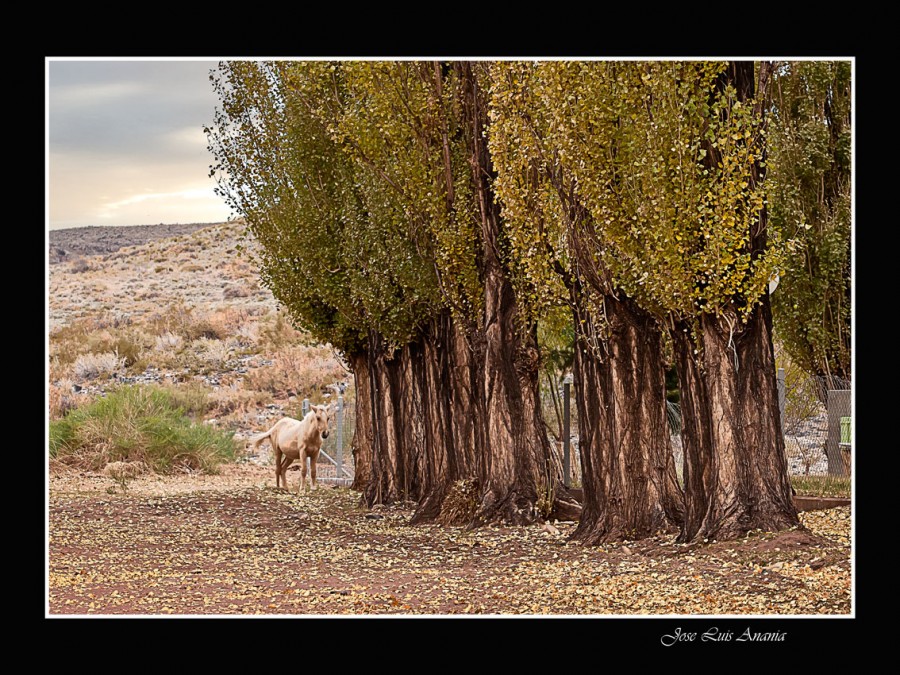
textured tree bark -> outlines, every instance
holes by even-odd
[[[351,445],[351,451],[354,461],[354,479],[350,489],[364,492],[369,481],[373,451],[372,403],[371,396],[369,374],[368,353],[364,351],[358,351],[348,356],[354,378],[356,400],[355,405],[356,409],[354,433]]]
[[[703,315],[696,340],[685,325],[673,331],[682,395],[682,433],[685,461],[685,523],[679,539],[684,542],[735,539],[754,529],[776,531],[797,525],[799,521],[792,499],[778,405],[776,374],[771,337],[771,314],[767,297],[747,325],[736,327],[734,332],[712,317]]]
[[[429,327],[424,338],[424,361],[422,390],[425,396],[422,408],[425,437],[423,443],[422,461],[423,491],[419,506],[412,518],[412,524],[434,520],[447,524],[465,524],[465,514],[452,509],[443,509],[445,500],[456,481],[474,477],[476,473],[476,448],[482,447],[480,440],[482,430],[478,427],[480,402],[475,393],[476,371],[467,341],[448,311],[444,311]]]
[[[392,353],[377,334],[371,334],[365,372],[356,380],[367,391],[358,395],[357,434],[364,449],[370,445],[367,480],[359,486],[364,490],[364,501],[369,506],[409,500],[419,503],[411,522],[416,523],[438,520],[449,524],[461,522],[457,513],[444,513],[444,501],[455,480],[476,477],[476,450],[482,447],[479,409],[481,405],[476,386],[477,370],[466,340],[446,310],[426,326],[415,341]]]
[[[522,340],[515,324],[516,305],[510,284],[490,265],[485,281],[484,377],[483,388],[485,410],[487,463],[484,469],[480,519],[520,524],[534,522],[538,517],[549,515],[554,489],[558,480],[552,463],[550,445],[539,416],[538,367],[538,352],[530,339]]]
[[[418,370],[421,366],[421,350],[419,345],[408,345],[396,351],[391,350],[378,334],[371,332],[368,341],[368,371],[370,423],[372,430],[372,451],[369,475],[363,494],[366,505],[387,504],[399,501],[418,500],[421,487],[419,454],[423,435],[420,412],[421,403]]]
[[[678,484],[666,416],[665,373],[661,332],[652,316],[628,299],[620,300],[608,296],[604,299],[607,328],[601,344],[592,348],[587,336],[593,333],[591,319],[576,312],[575,323],[582,332],[576,342],[574,381],[578,411],[584,501],[581,519],[572,537],[587,544],[648,537],[661,532],[677,531],[683,519],[683,494]]]
[[[560,470],[540,417],[539,380],[539,355],[533,327],[522,328],[519,323],[517,302],[503,256],[503,233],[499,205],[491,187],[495,174],[485,138],[488,117],[485,93],[478,81],[477,64],[463,63],[459,65],[465,88],[464,108],[467,122],[467,138],[481,224],[481,271],[484,290],[484,311],[481,332],[483,363],[482,394],[484,398],[484,464],[479,467],[480,501],[477,518],[479,522],[498,521],[515,524],[527,524],[549,515],[555,509],[577,513],[577,505],[567,497]]]
[[[767,294],[759,299],[737,297],[720,314],[700,313],[695,326],[677,322],[671,332],[675,348],[682,393],[682,435],[685,459],[685,523],[679,539],[685,542],[736,539],[752,529],[776,531],[799,524],[789,482],[778,403],[770,302]],[[750,100],[755,94],[753,62],[732,62],[719,78],[720,89],[732,83],[740,100]],[[765,250],[767,215],[764,208],[748,234],[750,252],[759,253]],[[772,71],[771,63],[760,65],[760,95],[754,100],[755,114],[763,116],[765,88]],[[746,302],[760,303],[743,322],[738,315],[738,306]],[[757,163],[749,180],[752,189],[764,176],[763,164]],[[707,144],[709,165],[718,161],[716,150]]]

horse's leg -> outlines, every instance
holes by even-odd
[[[310,463],[311,485],[311,489],[314,490],[316,489],[317,479],[317,463],[318,451],[310,456]]]
[[[299,497],[301,486],[305,492],[306,490],[307,462],[307,455],[305,449],[300,452],[299,458],[301,463],[301,477],[297,492]]]
[[[282,458],[282,454],[279,446],[274,441],[271,443],[274,455],[276,478],[276,490],[280,487],[283,470],[281,466]],[[285,475],[285,485],[287,480]]]
[[[281,472],[284,484],[284,488],[289,492],[289,485],[287,475],[287,471],[288,467],[292,464],[294,460],[285,454],[281,462]]]

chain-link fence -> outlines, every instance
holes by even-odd
[[[779,368],[778,377],[784,439],[789,472],[796,490],[808,493],[836,496],[849,494],[852,457],[851,383],[841,378],[812,376]]]
[[[788,362],[785,368],[778,368],[779,401],[789,475],[798,493],[838,496],[848,495],[850,491],[850,471],[852,450],[851,381],[836,377],[827,378],[808,375]],[[542,410],[551,443],[558,453],[560,462],[564,466],[565,441],[565,388],[561,382],[554,387],[544,381],[542,388]],[[571,485],[581,486],[581,469],[579,448],[577,409],[572,390],[569,405],[569,473]],[[672,449],[679,477],[683,478],[683,453],[680,432],[680,410],[678,404],[669,402],[668,413]]]
[[[353,384],[343,386],[343,394],[329,395],[330,400],[338,405],[329,421],[329,436],[323,440],[317,464],[317,480],[321,482],[344,485],[351,485],[354,475],[354,464],[351,452],[351,443],[355,426],[356,402]],[[303,401],[303,415],[309,410],[308,401]]]
[[[827,378],[812,376],[786,362],[786,367],[778,370],[779,399],[789,474],[798,492],[828,495],[849,494],[849,476],[852,436],[850,381],[835,377]],[[558,454],[560,465],[565,467],[567,454],[570,485],[581,486],[581,464],[579,448],[578,415],[573,388],[563,380],[553,382],[547,380],[542,383],[542,413],[551,445]],[[350,449],[355,426],[356,404],[355,392],[351,380],[340,396],[332,395],[331,400],[340,402],[342,408],[331,421],[331,433],[323,442],[317,469],[319,479],[350,484],[354,474],[354,464]],[[678,404],[669,402],[668,413],[672,450],[679,476],[683,476],[683,454],[680,433],[680,410]],[[568,454],[565,442],[567,427],[569,442]],[[566,388],[569,394],[568,412],[566,403]]]

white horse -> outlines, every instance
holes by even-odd
[[[266,432],[251,437],[247,440],[256,450],[267,439],[271,444],[275,461],[276,487],[280,487],[283,478],[285,488],[288,488],[286,470],[295,460],[301,459],[301,479],[297,489],[299,496],[301,485],[305,491],[307,474],[306,457],[310,458],[310,468],[312,489],[316,488],[317,461],[323,439],[329,435],[329,424],[332,412],[332,406],[321,406],[313,405],[302,421],[285,416]]]

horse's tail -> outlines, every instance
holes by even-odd
[[[264,440],[269,439],[271,443],[271,435],[275,428],[275,426],[267,431],[260,434],[255,435],[248,438],[247,441],[252,446],[255,451],[258,451],[260,445]]]

